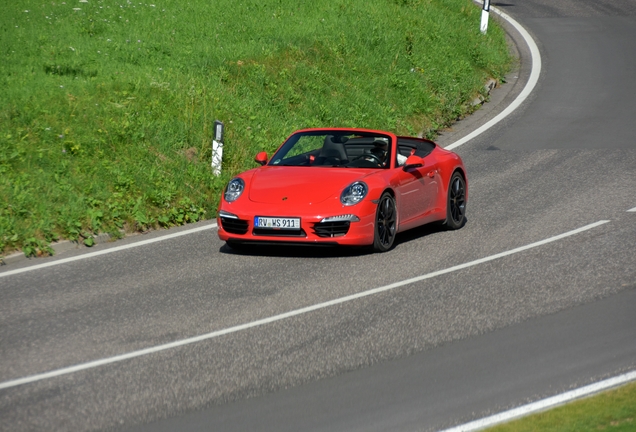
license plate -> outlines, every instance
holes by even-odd
[[[301,229],[300,218],[291,218],[269,217],[262,217],[256,216],[254,220],[254,226],[259,228],[282,229]]]

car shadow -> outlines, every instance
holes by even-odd
[[[395,241],[394,247],[402,243],[406,243],[424,237],[428,236],[432,234],[448,231],[451,230],[445,226],[444,226],[442,222],[433,222],[428,224],[420,226],[398,234]]]
[[[285,244],[276,245],[268,244],[260,244],[254,243],[238,248],[234,248],[224,244],[219,250],[220,253],[244,256],[261,256],[291,258],[335,258],[344,257],[361,256],[374,253],[371,248],[365,247],[358,247],[330,245],[301,244],[303,245]]]
[[[263,256],[293,258],[332,258],[362,256],[375,253],[371,247],[361,247],[330,245],[306,244],[262,244],[254,243],[238,248],[231,247],[226,244],[219,248],[219,253],[243,256]],[[398,234],[391,250],[403,243],[407,243],[433,234],[450,230],[441,223],[433,222]]]

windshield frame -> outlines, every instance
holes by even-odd
[[[393,167],[395,155],[395,140],[392,134],[380,131],[360,129],[337,129],[308,129],[295,132],[286,140],[272,156],[268,162],[267,166],[285,166],[306,167],[388,169]],[[380,161],[368,154],[373,151],[381,155],[384,159]]]

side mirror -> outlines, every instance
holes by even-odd
[[[415,155],[410,155],[407,159],[403,167],[404,170],[421,167],[424,166],[424,159],[420,157]]]
[[[267,155],[267,153],[263,151],[264,152],[259,152],[255,157],[255,162],[256,162],[262,166],[266,164],[268,160]]]

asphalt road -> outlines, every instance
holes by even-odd
[[[523,24],[539,44],[544,68],[533,95],[515,113],[481,136],[456,149],[468,166],[470,194],[467,226],[453,233],[427,227],[400,235],[394,251],[373,255],[355,250],[263,248],[252,254],[235,254],[221,243],[212,229],[105,255],[4,277],[2,273],[33,264],[23,263],[0,270],[0,383],[238,326],[467,263],[547,239],[599,221],[607,222],[576,234],[506,256],[327,307],[174,348],[75,372],[0,389],[0,430],[12,430],[298,430],[435,430],[464,422],[636,368],[636,211],[636,159],[634,100],[636,90],[636,1],[556,1],[514,0],[498,6]],[[514,81],[493,95],[489,108],[443,135],[439,141],[445,145],[501,110],[520,90],[531,66],[524,55]],[[95,250],[138,242],[141,238],[130,238]],[[77,251],[37,262],[55,261],[87,252]],[[142,237],[141,241],[166,234],[157,231]]]

